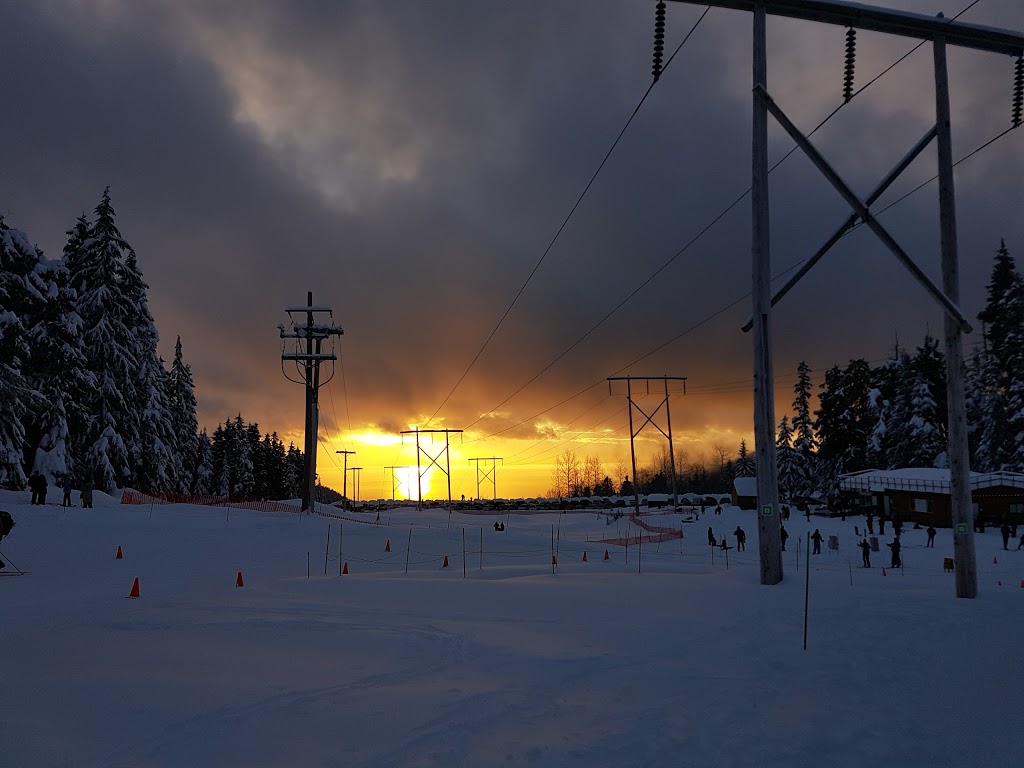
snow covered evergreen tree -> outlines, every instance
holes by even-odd
[[[745,439],[741,439],[741,443],[738,456],[733,468],[734,478],[743,477],[751,477],[755,476],[756,466],[754,459],[748,455],[747,447],[745,443]]]
[[[30,353],[23,316],[31,313],[29,297],[31,293],[29,278],[39,261],[39,253],[21,231],[9,227],[0,215],[0,483],[5,487],[17,489],[24,487],[26,479],[23,463],[25,459],[25,422],[34,398],[22,372]]]
[[[805,361],[799,361],[797,372],[797,381],[794,387],[794,399],[793,403],[794,417],[792,421],[793,439],[793,447],[799,458],[799,468],[803,475],[796,492],[809,495],[815,492],[817,484],[816,480],[817,440],[815,436],[810,404],[812,385],[810,376],[811,370]]]
[[[70,278],[72,287],[78,287],[77,311],[82,320],[88,370],[96,375],[96,384],[84,405],[90,419],[83,434],[71,436],[77,454],[82,457],[97,486],[102,489],[124,485],[132,476],[134,452],[140,449],[140,415],[136,408],[141,399],[137,383],[141,360],[135,334],[136,309],[124,291],[126,255],[132,252],[130,245],[123,239],[115,224],[115,215],[107,188],[95,210],[96,218],[76,253]]]
[[[967,369],[967,417],[973,469],[980,472],[999,471],[1009,466],[1011,441],[1008,432],[1007,408],[1006,395],[1000,385],[1000,374],[995,356],[986,351],[976,350]]]
[[[778,474],[778,482],[780,493],[784,498],[789,499],[802,493],[806,478],[806,473],[802,464],[802,457],[793,445],[793,437],[794,433],[789,423],[788,416],[784,415],[779,425],[776,436],[776,450]]]
[[[80,318],[75,310],[75,292],[69,287],[69,273],[62,261],[52,262],[44,260],[37,268],[36,275],[46,298],[26,335],[31,352],[26,370],[26,380],[37,396],[28,430],[26,448],[34,452],[30,464],[58,483],[68,473],[75,474],[76,462],[70,439],[73,430],[81,430],[88,419],[82,405],[94,387],[95,379],[86,368]]]
[[[198,486],[197,472],[200,462],[200,444],[197,437],[198,431],[197,406],[191,369],[183,360],[181,339],[179,335],[176,340],[174,357],[169,374],[168,398],[171,426],[178,455],[179,470],[177,483],[179,492],[188,493]]]
[[[130,250],[124,259],[122,291],[135,311],[128,324],[133,330],[136,343],[135,355],[138,365],[135,383],[136,400],[133,408],[139,423],[138,442],[133,448],[134,467],[133,483],[143,490],[176,491],[180,484],[179,477],[183,475],[172,408],[171,380],[157,349],[158,335],[155,323],[148,307],[147,286],[138,267],[135,253]]]
[[[193,493],[201,495],[211,495],[215,494],[214,483],[214,465],[210,438],[205,429],[196,437],[197,453],[197,461],[192,488]]]

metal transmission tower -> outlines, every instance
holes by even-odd
[[[963,371],[962,334],[972,329],[958,305],[960,289],[946,48],[950,45],[1015,56],[1020,74],[1024,47],[1023,33],[969,24],[907,12],[833,0],[673,0],[679,2],[753,12],[752,242],[754,359],[755,438],[759,508],[759,543],[762,584],[775,584],[782,580],[782,569],[775,445],[770,321],[771,307],[858,220],[870,228],[943,308],[949,425],[949,448],[956,596],[973,599],[977,593],[977,576],[969,479],[969,463]],[[831,24],[932,41],[937,123],[868,197],[862,201],[770,96],[767,86],[766,14]],[[849,204],[853,213],[836,234],[773,299],[770,287],[770,257],[767,128],[769,112]],[[870,212],[869,207],[934,137],[937,141],[942,288],[935,285]],[[847,101],[852,95],[856,37],[848,32],[844,92]],[[1015,100],[1013,126],[1020,125],[1019,109]],[[1019,73],[1014,94],[1021,91]]]
[[[342,454],[344,459],[343,474],[343,497],[346,508],[348,507],[347,484],[347,477],[348,473],[347,460],[349,455],[354,455],[356,451],[346,450],[336,450],[336,454]]]
[[[630,443],[635,505],[635,510],[639,514],[639,489],[637,481],[637,469],[634,440],[636,436],[650,423],[668,440],[669,456],[671,467],[671,483],[674,508],[678,506],[678,497],[676,471],[669,404],[669,381],[683,382],[681,391],[685,395],[685,382],[688,377],[674,377],[666,376],[654,377],[625,376],[621,377],[608,377],[610,396],[612,392],[612,381],[625,381],[629,410]],[[632,381],[642,381],[645,385],[645,396],[651,394],[651,382],[661,380],[664,385],[664,397],[649,416],[633,399]],[[667,432],[653,420],[663,406],[665,408]],[[640,427],[634,430],[633,419],[634,408],[646,418]]]
[[[429,470],[431,466],[435,466],[444,473],[447,479],[449,516],[452,510],[450,464],[449,446],[450,442],[449,436],[454,433],[462,434],[464,430],[448,429],[433,429],[425,430],[415,429],[400,432],[400,435],[415,434],[417,453],[417,509],[422,510],[422,479],[425,472]],[[421,446],[419,438],[421,434],[444,434],[445,438],[444,446],[436,455],[432,455]],[[427,456],[430,461],[425,470],[421,465],[421,455]],[[443,453],[445,460],[445,467],[441,467],[438,461]]]
[[[493,487],[493,500],[497,500],[496,485],[496,462],[503,461],[502,457],[488,457],[486,458],[471,458],[467,460],[476,463],[476,480],[477,490],[476,499],[481,499],[480,492],[481,480],[485,481],[490,480]],[[490,469],[481,469],[480,462],[491,462]]]
[[[305,385],[306,395],[304,461],[305,476],[301,496],[301,507],[304,512],[314,509],[315,495],[316,463],[318,439],[318,388],[333,377],[333,369],[327,380],[320,382],[320,364],[325,361],[335,361],[336,357],[333,351],[327,352],[322,351],[323,340],[344,334],[340,325],[317,322],[314,316],[325,313],[333,320],[332,308],[325,306],[313,306],[312,292],[307,292],[307,306],[286,307],[291,326],[286,329],[284,324],[278,325],[281,339],[295,339],[295,351],[287,352],[282,349],[282,370],[288,380]],[[293,379],[285,368],[285,361],[295,361],[299,378]],[[305,323],[295,320],[305,314]]]

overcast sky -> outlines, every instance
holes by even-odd
[[[336,349],[345,364],[321,395],[322,475],[341,486],[332,451],[348,447],[374,472],[363,495],[378,495],[382,465],[416,461],[408,449],[371,453],[367,431],[380,432],[379,443],[414,425],[467,430],[459,456],[504,456],[507,479],[569,447],[600,457],[610,471],[628,452],[625,399],[596,384],[609,375],[688,376],[689,395],[671,400],[678,447],[692,456],[752,435],[751,337],[740,332],[750,301],[718,313],[750,291],[749,198],[679,255],[679,251],[750,186],[750,15],[713,8],[662,76],[584,200],[461,385],[455,386],[515,298],[650,82],[654,2],[587,0],[489,2],[201,0],[0,0],[4,31],[0,55],[5,110],[0,123],[0,211],[55,259],[78,215],[91,212],[108,184],[122,233],[137,251],[167,360],[178,334],[195,377],[202,424],[210,428],[236,414],[301,442],[304,394],[281,373],[279,324],[310,290],[346,330]],[[879,361],[895,343],[917,346],[927,330],[941,334],[941,316],[933,302],[869,231],[853,232],[779,305],[774,315],[778,418],[789,409],[796,364],[805,358],[816,373],[856,356]],[[931,48],[926,45],[858,96],[813,137],[816,143],[863,197],[934,122]],[[1013,132],[956,169],[964,311],[977,315],[1000,237],[1019,260],[1024,252],[1024,132]],[[841,104],[845,29],[773,18],[769,23],[769,90],[805,133]],[[798,152],[771,174],[773,273],[807,258],[848,214],[846,205]],[[954,49],[950,55],[955,160],[1010,126],[1013,59]],[[881,218],[928,274],[940,283],[936,185],[932,183]],[[862,86],[915,45],[913,40],[860,32],[855,86]],[[1024,31],[1020,0],[980,0],[960,20]],[[669,2],[667,57],[705,8]],[[931,147],[881,201],[883,207],[936,173]],[[970,1],[884,0],[889,7],[952,17]],[[529,386],[502,404],[663,267],[657,277]],[[776,125],[771,126],[771,159],[781,158],[793,145]],[[519,493],[548,490],[543,465],[531,475],[540,486]]]

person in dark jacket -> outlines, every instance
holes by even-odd
[[[35,470],[29,480],[29,484],[32,491],[32,504],[39,505],[45,505],[47,489],[46,477],[37,470]]]
[[[1003,546],[1004,550],[1008,550],[1008,545],[1011,533],[1011,527],[1005,522],[1000,529],[1003,541]]]
[[[895,537],[894,540],[887,545],[891,550],[891,568],[900,568],[902,565],[900,553],[901,549],[901,545],[899,537]]]
[[[710,526],[708,529],[708,537],[709,545],[713,547],[717,545],[717,541]]]
[[[91,481],[88,477],[83,481],[80,493],[80,500],[83,508],[93,508],[93,486]]]
[[[734,533],[737,541],[737,551],[745,551],[745,547],[746,535],[744,530],[738,525]]]
[[[781,528],[781,550],[786,552],[786,542],[789,537],[790,536],[783,525]]]
[[[821,548],[821,544],[823,540],[823,536],[821,534],[819,529],[816,529],[811,537],[813,544],[813,550],[812,554],[820,554]]]
[[[29,487],[32,493],[30,505],[36,505],[40,504],[40,496],[45,493],[45,478],[36,470],[30,475],[28,482]]]
[[[72,489],[72,476],[70,472],[65,474],[62,486],[63,492],[62,507],[68,507],[73,506],[71,497]]]
[[[858,545],[862,550],[863,567],[870,568],[870,554],[871,548],[867,539],[865,537]]]
[[[934,548],[934,541],[936,533],[936,529],[931,525],[926,529],[927,537],[926,547]]]

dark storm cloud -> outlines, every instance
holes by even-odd
[[[332,304],[346,332],[328,429],[373,424],[394,432],[435,413],[527,276],[648,84],[652,10],[647,3],[266,2],[51,2],[43,4],[3,3],[6,119],[0,122],[0,208],[54,257],[75,217],[110,183],[122,231],[139,253],[167,356],[178,332],[194,371],[206,424],[242,413],[270,430],[301,422],[302,390],[281,376],[276,325],[312,289],[316,303]],[[572,345],[682,248],[749,185],[749,17],[713,10],[653,92],[572,221],[475,367],[433,423],[460,428],[500,403]],[[748,312],[746,302],[685,333],[749,290],[749,203],[744,201],[548,371],[476,428],[534,437],[548,422],[518,424],[679,337],[625,373],[683,375],[705,385],[749,378],[750,339],[736,330]],[[848,237],[778,309],[775,365],[782,376],[806,358],[819,370],[853,356],[882,357],[896,333],[908,345],[941,328],[941,317],[921,290],[866,231]],[[858,191],[868,190],[930,125],[930,53],[926,47],[850,105],[814,138]],[[957,171],[965,310],[976,315],[999,237],[1023,254],[1020,136],[1013,134]],[[773,20],[770,88],[806,131],[834,108],[841,92],[843,30]],[[794,156],[772,176],[773,254],[778,271],[809,255],[848,211],[803,157]],[[1007,125],[1011,71],[1004,58],[955,53],[952,59],[957,157]],[[934,186],[885,217],[901,241],[938,280]],[[679,430],[722,424],[749,408],[728,391],[724,404],[696,397],[678,415]],[[911,47],[904,40],[862,34],[858,85]],[[1019,27],[1014,0],[990,0],[964,20]],[[670,4],[670,50],[703,9]],[[594,404],[593,392],[545,416],[563,424]],[[906,191],[933,174],[930,150],[896,189]],[[610,401],[579,422],[582,429],[623,404]],[[790,145],[773,127],[772,158],[780,158]],[[932,3],[900,4],[924,12]]]

